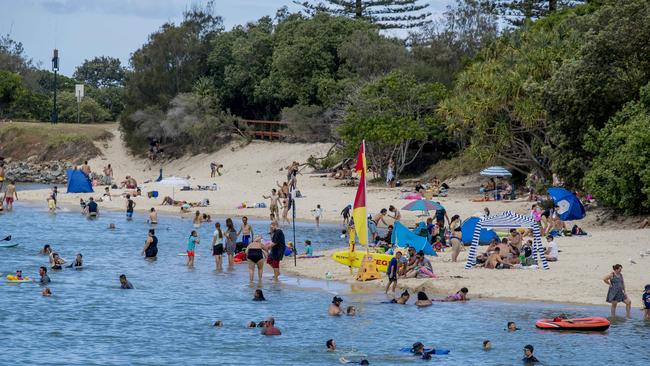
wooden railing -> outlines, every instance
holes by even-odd
[[[287,122],[277,121],[249,120],[247,119],[242,119],[241,122],[247,126],[246,132],[254,139],[269,140],[278,140],[282,139],[287,136],[284,132],[288,124]]]

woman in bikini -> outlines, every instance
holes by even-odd
[[[248,264],[249,270],[250,282],[253,283],[254,282],[254,278],[255,266],[258,270],[258,283],[261,284],[262,280],[263,270],[265,259],[268,255],[267,251],[262,242],[262,238],[258,234],[255,238],[253,242],[248,245],[246,249],[246,253]]]

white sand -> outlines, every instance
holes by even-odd
[[[440,257],[432,259],[434,271],[440,278],[433,280],[399,280],[399,286],[414,289],[423,287],[432,292],[443,294],[454,292],[463,286],[469,288],[471,297],[502,298],[595,304],[605,304],[607,288],[602,279],[615,263],[622,263],[627,288],[635,307],[639,307],[641,293],[645,284],[650,282],[650,257],[641,258],[638,253],[650,248],[647,230],[615,230],[598,228],[591,218],[580,224],[591,233],[590,237],[559,238],[560,262],[551,263],[551,270],[493,270],[477,269],[467,270],[463,268],[467,252],[462,252],[458,263],[449,263],[449,253],[441,253]],[[246,146],[230,145],[215,153],[188,157],[164,164],[164,176],[188,177],[193,186],[219,184],[219,191],[174,191],[175,200],[199,201],[204,198],[210,199],[210,206],[199,210],[215,216],[246,216],[268,219],[268,209],[236,209],[242,203],[269,202],[261,197],[286,179],[286,172],[279,170],[293,161],[305,162],[310,155],[321,156],[330,148],[329,144],[293,144],[260,142],[256,141]],[[304,169],[298,179],[298,188],[305,197],[297,201],[297,216],[299,220],[314,221],[311,211],[320,203],[324,211],[323,222],[340,222],[339,212],[346,205],[353,202],[356,187],[342,187],[339,181],[321,178]],[[105,156],[90,161],[91,168],[100,172],[106,164],[112,163],[117,183],[127,175],[133,175],[139,183],[157,178],[159,166],[150,167],[147,161],[129,156],[118,138],[120,132],[114,131],[116,138],[100,145]],[[494,213],[509,210],[526,214],[531,206],[528,201],[478,203],[469,201],[471,197],[452,192],[449,197],[439,199],[450,215],[458,214],[465,218],[481,211],[486,206]],[[293,260],[283,262],[283,269],[299,276],[325,279],[326,272],[331,272],[334,279],[360,283],[353,280],[348,268],[329,259],[330,250],[325,258],[299,259],[297,268],[293,268]],[[400,190],[380,187],[369,187],[367,200],[369,213],[392,204],[399,208],[409,202],[399,199]],[[143,198],[136,200],[138,212],[154,207],[160,212],[179,213],[179,207],[160,206],[163,196],[172,196],[172,188],[145,183],[143,191],[157,190],[161,193],[157,200]],[[45,201],[48,190],[19,192],[21,200]],[[60,194],[59,200],[62,205],[77,205],[81,197],[87,199],[90,194]],[[125,200],[115,196],[112,202],[101,202],[100,210],[124,210]],[[210,178],[210,161],[223,164],[222,177]],[[404,222],[409,224],[421,219],[411,212],[402,212]],[[384,286],[383,280],[363,285],[372,286]],[[451,183],[452,187],[458,186],[465,181],[458,180]],[[104,187],[98,187],[94,196],[98,197]],[[627,262],[631,256],[638,264]],[[112,194],[120,194],[121,190],[113,190]]]

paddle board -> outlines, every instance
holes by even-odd
[[[14,247],[18,245],[18,243],[0,243],[0,248],[5,248]]]
[[[187,253],[178,253],[177,256],[187,256]],[[195,254],[195,257],[199,257],[202,255],[198,254]]]
[[[377,268],[378,272],[386,272],[388,264],[393,257],[392,255],[376,253],[368,253],[361,251],[357,251],[353,252],[352,260],[350,260],[350,251],[340,251],[332,254],[333,260],[337,262],[350,267],[359,268],[361,264],[362,260],[364,256],[368,255],[372,256],[375,261]]]

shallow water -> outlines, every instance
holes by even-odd
[[[650,324],[642,321],[638,309],[634,310],[635,319],[616,321],[608,332],[596,334],[556,333],[535,330],[534,320],[561,312],[571,315],[607,315],[608,308],[536,303],[511,303],[481,300],[464,303],[439,303],[427,309],[379,303],[386,297],[352,289],[347,285],[285,277],[276,285],[266,276],[263,288],[268,301],[260,304],[250,301],[253,290],[248,284],[245,266],[237,266],[233,272],[215,273],[213,259],[209,254],[209,239],[212,229],[206,226],[199,230],[204,242],[197,249],[196,269],[188,270],[177,253],[184,251],[186,238],[191,228],[191,221],[161,215],[158,232],[159,246],[158,260],[150,262],[139,256],[148,226],[142,213],[128,223],[121,213],[103,213],[99,220],[89,221],[75,211],[52,215],[41,209],[19,204],[14,212],[0,215],[0,237],[11,234],[19,247],[0,250],[0,327],[4,339],[0,364],[132,365],[213,364],[242,365],[278,365],[339,364],[338,357],[353,354],[366,354],[372,365],[419,364],[424,361],[394,351],[418,341],[453,350],[449,356],[435,356],[433,363],[447,365],[469,364],[500,365],[520,364],[523,345],[534,344],[538,358],[546,365],[643,364],[650,362]],[[46,264],[47,258],[36,253],[46,242],[70,261],[78,251],[84,254],[86,269],[51,272],[53,297],[42,298],[38,284],[6,284],[3,277],[20,268],[25,275],[36,277],[38,266]],[[331,225],[317,229],[307,224],[298,224],[297,242],[310,238],[316,243],[315,250],[341,245],[339,226]],[[357,317],[330,318],[325,311],[333,293],[342,293],[345,305],[354,304],[360,310]],[[272,315],[283,332],[282,337],[261,337],[257,329],[245,329],[244,324],[251,320],[258,321]],[[129,291],[119,290],[118,275],[124,272],[137,289]],[[327,338],[334,338],[342,352],[335,354],[323,352]],[[508,319],[517,322],[521,330],[512,334],[503,330]],[[494,349],[488,352],[480,350],[483,339],[491,339]],[[266,223],[254,223],[256,231],[267,232]],[[211,325],[217,318],[224,322],[224,328],[215,329]],[[111,221],[117,224],[117,231],[105,229]],[[272,271],[267,266],[265,276]]]

